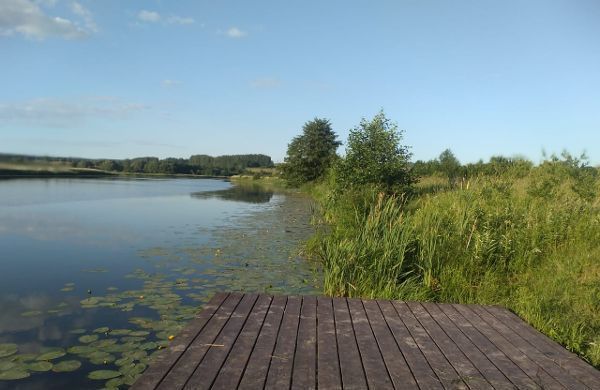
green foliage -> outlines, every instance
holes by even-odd
[[[449,183],[451,187],[455,185],[457,179],[461,173],[461,165],[459,161],[455,156],[450,149],[447,149],[441,153],[438,159],[440,165],[440,169],[448,178]]]
[[[398,129],[397,125],[387,118],[382,110],[371,121],[363,119],[358,126],[350,131],[346,152],[346,156],[337,163],[335,169],[336,182],[339,190],[345,191],[351,188],[367,185],[374,185],[387,192],[403,191],[414,182],[409,166],[410,154],[407,147],[400,144],[403,132]]]
[[[308,182],[314,181],[322,177],[335,160],[337,147],[342,144],[337,139],[329,121],[325,119],[316,118],[313,120],[305,123],[303,127],[302,134],[294,138],[288,146],[287,155],[285,159],[285,163],[282,167],[282,176],[293,186],[298,186]]]
[[[581,355],[596,366],[600,366],[600,222],[600,203],[599,178],[583,159],[564,154],[561,158],[553,157],[537,166],[520,171],[520,162],[495,159],[494,165],[508,164],[494,174],[484,175],[451,189],[408,199],[394,196],[378,195],[365,188],[345,192],[332,201],[332,189],[321,188],[318,193],[328,227],[311,242],[312,253],[324,264],[325,292],[331,295],[463,303],[498,304],[508,307],[545,334]]]

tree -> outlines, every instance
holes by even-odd
[[[449,184],[452,188],[456,184],[456,180],[460,174],[461,168],[462,166],[460,162],[455,156],[450,149],[445,149],[440,155],[438,159],[440,165],[440,169],[448,178]]]
[[[412,184],[414,180],[409,168],[409,160],[411,156],[407,147],[400,144],[402,139],[403,131],[399,130],[396,124],[387,118],[382,110],[370,121],[363,118],[358,126],[351,130],[349,135],[345,158],[338,163],[335,170],[337,183],[341,189],[370,184],[374,185],[385,191],[390,192],[404,189]]]
[[[288,146],[287,155],[284,160],[285,162],[282,168],[283,177],[287,180],[289,184],[296,186],[308,182],[316,180],[322,177],[326,171],[332,164],[336,156],[337,147],[342,144],[335,138],[337,137],[331,126],[330,122],[326,119],[315,118],[315,119],[304,124],[302,134],[294,138]]]

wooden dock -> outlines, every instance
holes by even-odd
[[[303,296],[276,296],[232,293],[217,294],[165,351],[156,358],[132,389],[325,389],[600,389],[600,372],[531,327],[507,310],[496,306],[461,305]]]

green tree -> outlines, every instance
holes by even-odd
[[[447,149],[442,152],[438,158],[441,172],[443,172],[448,178],[449,184],[452,188],[455,184],[457,179],[461,172],[462,167],[460,162],[455,156],[450,149]]]
[[[351,130],[349,135],[345,158],[338,163],[335,170],[336,182],[339,188],[343,189],[370,184],[374,185],[387,192],[402,191],[414,183],[414,178],[409,168],[409,160],[411,156],[407,146],[401,145],[403,131],[398,129],[397,125],[385,116],[385,112],[381,111],[370,121],[363,118],[358,126]]]
[[[288,183],[295,186],[321,178],[336,158],[336,153],[337,147],[342,144],[336,139],[337,137],[331,126],[330,122],[326,119],[315,118],[315,119],[304,124],[302,134],[294,138],[288,146],[287,154],[282,170],[283,177],[288,181]]]

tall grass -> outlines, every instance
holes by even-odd
[[[323,185],[317,193],[322,202],[324,219],[328,222],[328,231],[316,236],[310,244],[311,251],[323,262],[325,292],[330,295],[426,300],[442,302],[500,304],[510,308],[535,327],[594,364],[600,367],[600,200],[597,180],[570,174],[557,161],[532,169],[528,176],[517,178],[511,175],[478,178],[452,188],[443,188],[437,180],[430,180],[436,188],[407,199],[402,196],[386,196],[365,188],[359,193],[336,194]]]

